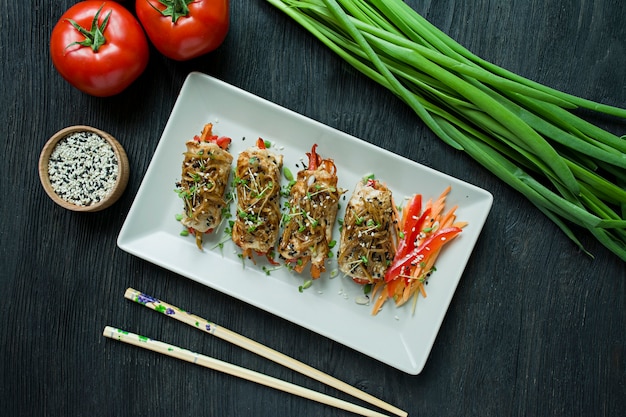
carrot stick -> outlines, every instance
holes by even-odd
[[[383,305],[387,299],[386,288],[384,281],[379,281],[373,286],[372,291],[372,297],[375,298],[374,304],[372,310],[372,315],[376,315],[381,309]],[[380,292],[377,298],[376,296]]]
[[[437,218],[440,214],[444,207],[446,198],[449,193],[451,190],[451,186],[448,186],[442,193],[436,201],[432,209],[432,216],[433,218]]]
[[[455,212],[458,207],[458,205],[456,205],[450,209],[442,218],[439,222],[441,228],[450,226],[455,220],[456,219]]]
[[[205,141],[208,136],[212,135],[212,123],[207,123],[203,128],[203,130],[201,134],[201,141]]]

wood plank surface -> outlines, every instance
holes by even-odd
[[[398,98],[353,70],[290,19],[263,0],[231,0],[231,28],[224,44],[217,51],[185,63],[168,60],[152,48],[149,66],[143,75],[121,95],[105,99],[88,96],[70,86],[54,69],[47,50],[51,30],[63,12],[76,2],[65,0],[2,1],[4,13],[0,21],[1,104],[0,121],[0,196],[0,293],[3,305],[0,316],[0,404],[7,415],[24,416],[319,416],[343,416],[349,413],[103,338],[104,325],[123,327],[328,394],[349,400],[347,396],[243,350],[159,316],[123,299],[124,290],[129,286],[163,298],[332,375],[417,416],[617,416],[626,414],[626,265],[584,232],[578,236],[596,259],[585,256],[531,204],[462,153],[445,146]],[[185,78],[192,71],[203,72],[342,131],[490,191],[495,203],[460,283],[423,372],[416,376],[405,374],[324,337],[119,250],[115,243]],[[478,55],[515,72],[558,89],[604,103],[626,107],[626,10],[622,0],[571,1],[531,0],[513,2],[481,0],[411,1],[413,8]],[[46,196],[37,176],[37,159],[46,140],[56,131],[73,124],[86,124],[108,131],[122,143],[130,158],[131,176],[127,191],[115,205],[97,214],[72,213],[54,205]],[[619,135],[626,134],[626,123],[590,115],[589,119]]]

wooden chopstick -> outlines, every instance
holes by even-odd
[[[113,339],[179,359],[234,376],[318,402],[324,404],[332,406],[364,416],[385,417],[385,415],[380,413],[316,391],[303,387],[254,371],[207,356],[143,336],[109,326],[106,326],[103,332],[104,336]]]
[[[209,334],[217,337],[282,365],[350,395],[401,417],[406,417],[408,413],[371,395],[299,361],[264,345],[193,314],[187,312],[175,306],[131,288],[127,288],[124,297],[151,309],[164,314]]]

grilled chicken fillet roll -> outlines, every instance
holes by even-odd
[[[237,206],[236,218],[232,228],[232,241],[243,250],[243,255],[252,259],[253,254],[265,255],[272,262],[271,251],[275,247],[279,232],[280,222],[280,173],[282,168],[283,156],[272,153],[267,149],[263,140],[259,137],[256,147],[248,148],[239,154],[235,174],[235,182]]]
[[[393,259],[395,251],[394,242],[394,235],[395,231],[392,193],[384,184],[374,179],[365,179],[357,184],[346,208],[340,239],[340,246],[338,254],[338,267],[344,273],[360,284],[373,283],[383,279],[386,271]]]
[[[331,249],[332,232],[338,209],[338,203],[341,192],[337,187],[336,167],[332,159],[322,159],[316,152],[317,145],[313,145],[311,152],[307,154],[309,160],[308,167],[298,172],[296,181],[291,185],[289,199],[285,206],[285,211],[282,218],[283,230],[278,249],[280,254],[295,271],[301,272],[307,264],[311,263],[310,271],[313,279],[319,278],[320,274],[325,271],[325,263]]]
[[[195,234],[197,246],[202,250],[202,235],[213,231],[220,223],[222,219],[223,211],[228,207],[224,197],[230,174],[233,157],[227,150],[231,142],[230,138],[213,135],[212,130],[212,123],[207,123],[204,128],[201,135],[186,143],[186,151],[184,155],[181,180],[176,185],[176,191],[184,203],[183,217],[180,222]]]

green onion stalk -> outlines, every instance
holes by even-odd
[[[358,71],[388,89],[410,106],[425,124],[445,143],[467,154],[503,181],[522,194],[563,231],[582,251],[591,256],[571,230],[572,225],[587,229],[598,241],[621,259],[626,262],[626,136],[619,137],[575,115],[571,110],[583,108],[626,120],[626,109],[605,105],[559,91],[520,76],[482,59],[469,51],[433,25],[401,0],[267,0],[302,26]]]

